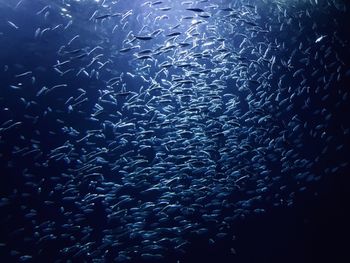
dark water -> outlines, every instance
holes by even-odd
[[[152,1],[0,1],[0,173],[0,213],[0,262],[348,262],[349,227],[348,223],[350,131],[349,112],[350,55],[349,50],[349,4],[345,1],[318,0],[304,1]]]

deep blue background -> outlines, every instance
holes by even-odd
[[[288,207],[267,207],[265,214],[248,216],[244,219],[239,219],[233,224],[231,236],[235,236],[234,240],[227,240],[214,246],[207,245],[207,240],[194,238],[191,246],[188,250],[188,254],[181,257],[184,262],[267,262],[350,262],[350,257],[348,253],[350,241],[350,218],[348,214],[350,197],[350,182],[348,170],[342,170],[334,174],[325,176],[315,185],[310,185],[307,191],[298,193],[292,206]],[[41,46],[36,46],[35,42],[31,43],[32,33],[31,25],[26,25],[22,20],[22,27],[28,27],[29,34],[16,42],[11,40],[16,37],[10,33],[3,38],[5,44],[1,56],[1,65],[10,64],[20,64],[27,68],[44,67],[54,64],[56,57],[55,53],[60,45],[56,41],[64,37],[59,35],[52,35],[44,40]],[[81,121],[80,125],[83,129],[94,128],[94,124],[82,121],[78,115],[70,116],[53,113],[50,117],[39,122],[38,127],[42,132],[41,139],[47,151],[64,143],[66,137],[54,136],[47,133],[47,127],[58,132],[60,128],[55,122],[55,118],[63,118],[67,124]],[[16,134],[9,136],[9,144],[2,145],[1,172],[1,177],[0,181],[1,193],[8,194],[16,187],[21,189],[22,185],[14,179],[16,174],[21,174],[21,166],[14,169],[6,169],[7,163],[12,158],[10,154],[12,143],[16,143]],[[17,118],[27,112],[23,104],[19,101],[17,96],[12,96],[14,91],[2,88],[0,101],[2,107],[16,108],[15,114]],[[86,105],[87,108],[92,105],[98,94],[93,83],[83,78],[68,81],[87,87],[91,105]],[[335,112],[335,123],[345,121],[349,118],[350,104]],[[12,71],[16,66],[6,73],[1,75],[1,83],[2,87],[13,84],[13,75],[17,73]],[[342,156],[332,155],[323,165],[331,164],[339,160],[349,160],[349,150],[342,152]],[[42,111],[49,105],[55,107],[56,100],[50,98],[32,110],[34,114]],[[47,83],[56,78],[55,72],[44,72],[37,82]],[[56,253],[54,243],[45,256],[44,262],[49,262]],[[350,16],[348,21],[343,19],[340,24],[344,25],[343,35],[349,34]],[[96,223],[96,233],[102,217],[103,210],[100,215],[96,215],[90,221]],[[15,205],[2,212],[16,215],[17,208]],[[5,255],[7,251],[2,253],[0,249],[0,256],[1,262],[12,262]],[[346,87],[350,90],[349,75],[341,83],[342,87]],[[51,167],[50,171],[52,175],[60,173],[62,167]],[[33,132],[29,126],[17,132],[29,134]],[[0,234],[7,233],[6,225],[0,223]],[[11,17],[10,13],[8,19],[13,20],[21,24],[20,17]],[[6,119],[10,113],[2,110],[1,117]],[[343,56],[345,61],[349,62],[349,52]],[[0,241],[6,243],[6,235],[2,235]],[[37,90],[33,89],[31,95],[27,95],[34,98]],[[123,69],[128,70],[126,65],[121,66],[121,61],[116,61]],[[349,141],[343,141],[344,144],[348,150]],[[28,163],[22,162],[23,168],[30,164],[30,159]],[[236,254],[230,253],[230,248],[235,248]],[[30,201],[34,204],[41,203],[34,199]],[[54,95],[64,97],[65,94],[58,93]],[[38,173],[43,173],[48,171],[42,171],[38,168]],[[88,35],[95,36],[90,32],[84,32]],[[19,218],[15,223],[22,224]],[[28,42],[22,42],[27,36]],[[46,213],[53,213],[58,212],[54,210]],[[20,50],[28,50],[22,54]],[[132,83],[137,88],[138,83]],[[334,131],[336,135],[340,131]],[[321,172],[324,167],[320,167]]]

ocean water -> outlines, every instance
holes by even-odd
[[[350,2],[339,0],[211,0],[186,1],[102,0],[0,0],[0,262],[278,262],[349,262],[348,248],[350,229],[348,225],[350,130],[350,48]]]

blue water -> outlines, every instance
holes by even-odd
[[[348,262],[346,239],[349,233],[347,210],[350,132],[349,113],[350,54],[349,49],[349,3],[340,0],[258,1],[169,1],[64,0],[58,1],[0,0],[0,221],[0,262]]]

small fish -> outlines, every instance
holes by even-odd
[[[119,50],[120,53],[124,53],[132,50],[133,49],[135,48],[133,47],[126,47]]]
[[[135,36],[136,39],[141,40],[150,40],[154,38],[151,36]]]
[[[319,43],[320,42],[325,38],[328,36],[326,35],[322,35],[316,39],[315,42],[315,43]]]
[[[41,9],[41,10],[36,13],[36,15],[39,15],[46,11],[48,9],[52,7],[50,5],[46,5],[46,6]]]
[[[106,15],[102,15],[100,16],[94,17],[95,20],[99,20],[104,19],[112,16],[109,14],[104,14]]]
[[[148,55],[144,55],[136,57],[136,59],[141,60],[152,59],[152,56]]]
[[[159,5],[163,3],[163,1],[155,1],[150,3],[151,5],[152,6]]]
[[[181,35],[181,32],[175,32],[171,33],[165,36],[170,37],[177,36]]]
[[[186,8],[186,10],[200,13],[203,12],[205,12],[203,9],[199,8]]]
[[[30,75],[34,72],[31,71],[29,71],[16,75],[15,76],[16,78],[25,76]]]
[[[171,10],[171,7],[163,7],[158,9],[161,11],[167,11]]]
[[[12,22],[8,20],[7,23],[12,27],[16,29],[19,29],[19,27],[15,24]]]
[[[67,44],[68,46],[71,45],[72,42],[76,39],[80,37],[80,35],[78,34],[74,36]]]

